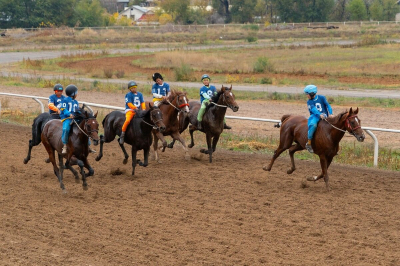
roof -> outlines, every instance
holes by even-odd
[[[142,12],[142,13],[146,13],[149,11],[147,9],[137,5],[134,5],[129,8],[134,8]]]
[[[129,0],[117,0],[117,3],[129,3]]]

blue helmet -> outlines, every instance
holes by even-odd
[[[312,97],[316,95],[317,93],[317,87],[314,85],[307,85],[304,89],[304,93],[307,94],[308,94]]]
[[[203,79],[207,79],[211,80],[211,79],[208,74],[204,74],[203,76],[202,74],[201,81],[203,81]]]

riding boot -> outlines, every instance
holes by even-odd
[[[62,153],[63,155],[67,154],[67,145],[64,145],[62,149]]]
[[[310,140],[306,143],[305,148],[306,148],[308,152],[313,153],[314,153],[314,152],[311,145],[311,140]]]
[[[121,145],[124,144],[124,140],[125,132],[122,132],[120,136],[119,142]]]
[[[233,128],[229,126],[225,123],[224,124],[224,129],[228,129],[228,130]]]
[[[198,121],[197,128],[198,130],[202,130],[202,123],[201,125],[202,121]]]
[[[89,145],[89,153],[96,153],[96,150],[92,149]]]

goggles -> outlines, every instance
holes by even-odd
[[[129,87],[129,89],[136,88],[137,88],[137,85],[136,85]]]
[[[210,81],[210,79],[208,78],[204,78],[203,81]]]

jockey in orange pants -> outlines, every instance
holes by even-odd
[[[124,123],[122,127],[122,132],[120,136],[119,143],[122,145],[124,142],[125,133],[130,122],[135,115],[136,113],[136,109],[141,108],[142,110],[146,110],[144,99],[142,93],[138,92],[137,91],[137,83],[134,81],[129,81],[128,84],[128,88],[130,92],[126,94],[125,99],[126,104],[125,107],[125,114],[126,118]]]

